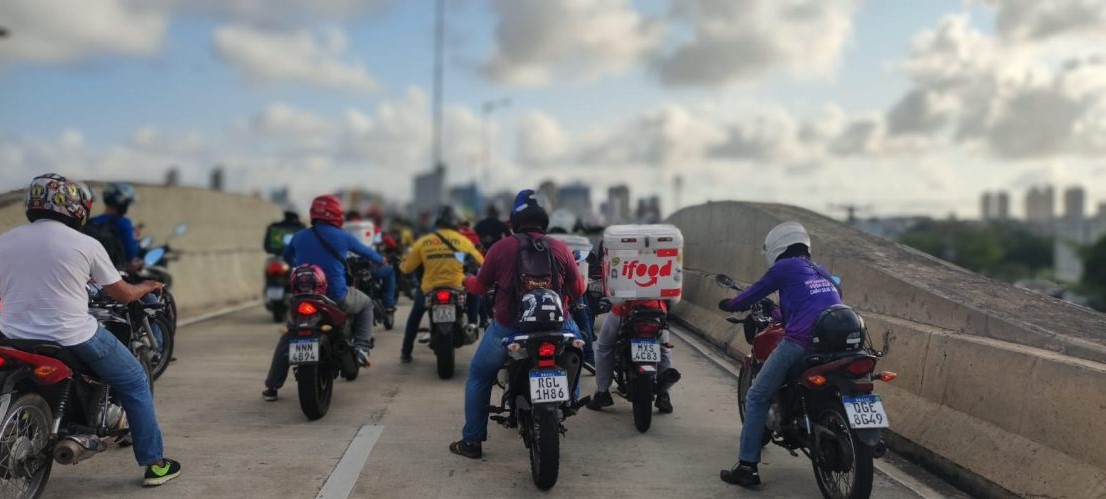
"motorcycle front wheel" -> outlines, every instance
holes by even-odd
[[[158,342],[158,349],[153,353],[150,374],[152,380],[158,379],[167,369],[173,354],[175,341],[174,336],[165,318],[160,316],[154,316],[149,318],[149,322],[151,329],[150,334],[153,334],[153,329],[159,329],[161,332],[160,338],[154,335]]]
[[[0,497],[37,498],[42,494],[52,469],[53,460],[49,457],[50,453],[46,448],[51,438],[52,411],[45,399],[35,393],[27,393],[18,396],[6,413],[0,426]]]
[[[849,426],[844,410],[838,403],[821,411],[817,418],[817,424],[831,431],[834,437],[823,436],[819,438],[811,454],[812,463],[818,486],[824,497],[828,499],[860,499],[870,497],[873,481],[873,458],[872,449],[858,441]]]
[[[637,430],[642,433],[647,432],[651,425],[654,394],[653,392],[654,384],[653,380],[651,376],[638,376],[633,379],[631,390],[631,397],[633,409],[634,423]]]
[[[529,449],[532,478],[536,486],[542,490],[547,490],[553,487],[558,479],[559,467],[559,447],[560,425],[557,412],[553,407],[538,407],[531,413],[529,435],[530,442]]]

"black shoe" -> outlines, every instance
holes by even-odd
[[[659,411],[660,413],[664,414],[673,413],[673,406],[670,399],[670,394],[666,393],[659,393],[656,395],[655,406]]]
[[[613,399],[609,391],[597,391],[592,397],[586,406],[588,409],[598,411],[604,407],[608,407],[614,405]]]
[[[748,464],[739,463],[729,470],[721,470],[720,475],[721,480],[731,484],[739,485],[745,487],[760,485],[761,482],[757,468],[756,463]]]
[[[410,364],[413,360],[412,355],[410,354],[401,354],[401,363],[404,364]]]
[[[263,397],[265,401],[276,401],[278,397],[278,392],[276,388],[267,388],[262,392]]]
[[[158,486],[178,477],[181,472],[181,467],[180,463],[167,458],[163,458],[160,464],[147,465],[143,483],[144,486]]]
[[[452,453],[473,459],[478,459],[482,457],[482,446],[480,442],[468,442],[461,440],[450,444],[449,448]]]

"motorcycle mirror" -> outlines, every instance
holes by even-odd
[[[139,244],[139,248],[146,249],[152,246],[153,240],[152,236],[147,236],[140,239]]]
[[[715,277],[715,283],[721,287],[733,289],[737,286],[733,279],[726,275],[722,274],[717,274]]]
[[[187,224],[181,223],[175,226],[173,230],[173,234],[177,236],[183,236],[187,231]]]
[[[836,275],[831,275],[831,277],[834,283],[838,285],[842,284],[842,279],[840,276]]]
[[[157,264],[164,256],[166,252],[165,246],[150,249],[144,256],[143,261],[146,266],[153,266]]]

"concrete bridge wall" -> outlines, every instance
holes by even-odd
[[[842,278],[846,302],[862,312],[877,348],[886,340],[889,350],[879,367],[899,373],[897,381],[876,386],[884,396],[897,446],[958,478],[974,492],[986,495],[1009,493],[1032,497],[1106,497],[1106,356],[1106,316],[989,279],[892,242],[873,237],[806,210],[784,205],[724,202],[682,209],[668,220],[682,230],[686,243],[685,268],[727,273],[746,283],[756,280],[768,268],[761,250],[766,231],[780,222],[794,220],[803,223],[812,234],[814,258]],[[727,323],[715,305],[728,293],[703,276],[689,270],[684,288],[685,298],[674,310],[681,320],[733,357],[741,357],[749,350],[741,332]]]

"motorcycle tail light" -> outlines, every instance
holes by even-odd
[[[824,376],[820,375],[812,375],[806,377],[806,380],[809,385],[815,388],[820,388],[826,384],[827,380]]]
[[[877,379],[884,382],[889,382],[897,378],[897,373],[889,371],[883,371],[876,376],[876,380]]]
[[[658,336],[661,326],[654,322],[646,322],[637,322],[633,325],[636,336],[644,338],[652,338]]]
[[[846,369],[849,373],[855,376],[861,376],[870,372],[874,369],[876,363],[875,359],[867,358],[861,358],[849,364]]]
[[[301,302],[297,308],[297,313],[301,315],[309,316],[314,315],[318,312],[317,308],[309,302]]]
[[[555,356],[556,351],[556,347],[553,343],[547,342],[543,342],[539,347],[538,351],[539,357],[544,358],[550,358]]]
[[[450,301],[452,293],[448,290],[440,290],[436,292],[436,299],[438,303],[444,304],[448,304]]]
[[[266,268],[266,272],[267,276],[281,276],[285,274],[288,270],[288,265],[284,262],[276,260],[269,262]]]

